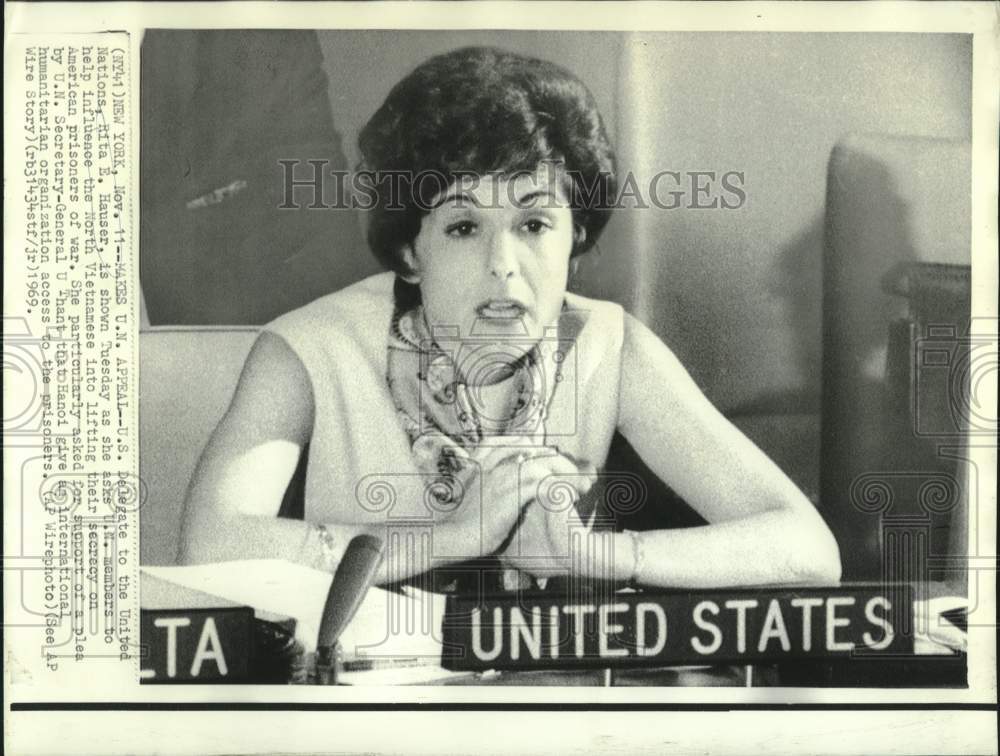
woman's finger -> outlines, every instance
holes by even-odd
[[[488,437],[481,442],[472,453],[474,457],[479,456],[484,456],[497,449],[501,449],[512,448],[520,450],[529,450],[533,448],[546,446],[537,439],[530,436],[522,435],[498,435]]]
[[[506,481],[497,491],[497,495],[505,499],[516,499],[520,502],[535,501],[537,507],[549,512],[561,512],[572,508],[581,495],[581,491],[575,481],[560,477],[554,477],[548,469],[529,474],[519,476],[517,480]]]
[[[520,464],[530,459],[554,456],[559,453],[549,447],[541,446],[532,447],[499,445],[482,450],[481,456],[474,457],[484,474],[489,474],[501,465],[515,462]]]
[[[551,457],[526,462],[521,468],[521,476],[523,481],[529,477],[537,478],[539,482],[540,496],[557,500],[565,497],[566,487],[572,487],[576,492],[577,497],[582,496],[588,492],[594,484],[595,478],[584,471],[579,470],[574,463],[563,457]]]

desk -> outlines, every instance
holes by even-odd
[[[614,670],[609,673],[605,670],[567,671],[552,670],[534,671],[511,671],[453,679],[444,681],[443,685],[508,686],[612,687],[746,687],[748,682],[748,669],[752,669],[749,676],[750,684],[776,684],[776,678],[772,667],[717,666],[700,668],[671,668]]]

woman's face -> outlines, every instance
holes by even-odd
[[[438,341],[442,332],[461,340],[484,337],[507,344],[514,359],[526,353],[558,320],[565,294],[573,236],[572,213],[558,173],[549,169],[510,178],[486,177],[454,184],[438,196],[434,208],[424,218],[412,248],[406,250],[407,261],[417,271],[427,321]]]

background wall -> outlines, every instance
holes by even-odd
[[[737,210],[623,209],[612,219],[595,255],[585,261],[574,284],[577,291],[618,301],[656,330],[676,352],[711,399],[731,414],[814,411],[819,398],[822,222],[828,157],[836,140],[847,132],[874,132],[970,139],[972,36],[919,34],[587,33],[385,31],[381,32],[319,32],[334,116],[350,165],[357,163],[357,132],[398,80],[428,56],[464,45],[491,44],[557,61],[575,72],[592,89],[617,146],[622,173],[632,170],[643,188],[658,171],[743,171],[746,204]]]
[[[627,228],[634,234],[625,241],[640,250],[635,310],[669,341],[711,396],[727,410],[772,404],[783,394],[811,406],[819,391],[822,222],[827,161],[834,142],[846,132],[858,131],[966,138],[970,137],[971,37],[924,35],[725,35],[636,35],[626,45],[628,80],[651,83],[621,101],[625,161],[641,174],[669,165],[681,169],[744,170],[747,205],[738,211],[699,210],[645,213]]]

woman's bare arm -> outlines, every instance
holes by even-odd
[[[305,522],[277,518],[282,498],[298,462],[299,456],[312,431],[313,401],[310,380],[300,360],[281,338],[265,332],[258,337],[247,359],[228,410],[213,433],[199,461],[186,495],[180,561],[190,563],[252,558],[282,558],[320,568],[323,550],[309,538],[311,527]]]
[[[352,537],[364,533],[385,537],[385,522],[360,525],[325,523],[322,535],[318,525],[277,517],[283,496],[313,427],[314,403],[310,377],[296,354],[280,337],[263,332],[249,354],[229,408],[212,435],[198,463],[186,497],[182,534],[181,562],[195,563],[253,558],[279,558],[332,572]],[[463,516],[435,524],[434,537],[440,551],[458,561],[487,553],[502,541],[517,515],[517,507],[480,509],[475,501],[463,508]],[[442,560],[434,557],[423,539],[401,539],[399,553],[387,553],[376,576],[376,582],[401,580],[431,568]]]
[[[800,583],[826,584],[839,582],[841,567],[837,542],[811,503],[770,459],[720,414],[704,396],[676,358],[657,336],[634,318],[626,317],[620,400],[620,429],[650,467],[710,523],[706,526],[643,532],[638,540],[642,556],[639,582],[661,586],[700,587]],[[628,574],[636,558],[636,540],[624,533],[615,540],[616,572]]]

